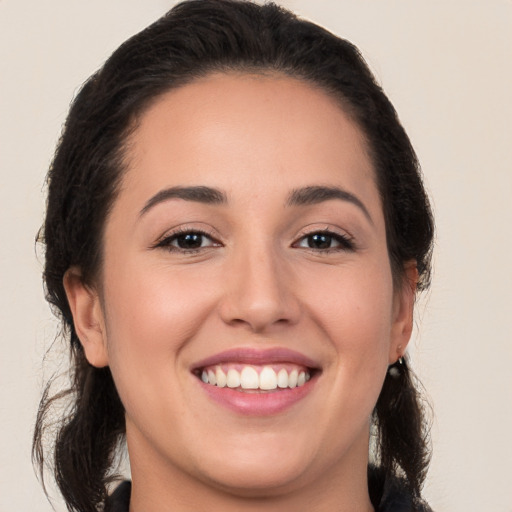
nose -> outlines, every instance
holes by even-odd
[[[300,302],[297,295],[296,285],[292,270],[283,257],[270,247],[262,247],[261,245],[257,248],[246,246],[243,250],[235,254],[229,259],[223,296],[220,306],[220,314],[224,322],[230,325],[243,325],[255,332],[263,332],[277,326],[296,324],[300,316]]]

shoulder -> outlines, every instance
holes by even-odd
[[[400,478],[385,479],[383,473],[374,467],[370,467],[368,477],[370,496],[376,512],[432,512],[432,510],[425,501],[418,497],[412,496],[405,481]]]

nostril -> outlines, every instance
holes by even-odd
[[[260,247],[250,249],[242,254],[238,254],[230,269],[224,284],[223,295],[219,304],[222,320],[227,324],[233,326],[241,326],[245,325],[254,331],[264,331],[268,326],[294,324],[299,317],[300,308],[292,286],[293,279],[288,278],[288,273],[286,268],[272,256],[275,252],[272,248],[268,248],[263,252]]]
[[[295,324],[300,316],[298,307],[290,305],[284,302],[262,302],[252,301],[247,297],[234,304],[223,304],[220,315],[223,321],[230,326],[239,327],[245,326],[254,332],[261,332],[273,326],[285,326]]]

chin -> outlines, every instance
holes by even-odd
[[[232,494],[243,496],[257,496],[280,492],[294,487],[294,483],[301,479],[313,460],[313,453],[305,442],[295,436],[283,433],[258,432],[247,432],[242,436],[228,430],[221,440],[214,435],[209,438],[208,443],[201,446],[195,446],[200,450],[194,450],[192,465],[196,475],[200,479],[209,481],[211,485]]]
[[[221,468],[217,468],[215,472],[208,472],[209,483],[227,493],[236,496],[250,498],[267,497],[292,492],[298,488],[303,480],[306,468],[303,464],[295,464],[288,460],[286,464],[276,465],[269,461],[247,461],[239,460],[236,464],[228,465]]]

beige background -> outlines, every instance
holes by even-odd
[[[418,327],[412,350],[415,365],[432,398],[435,409],[433,465],[424,491],[436,512],[512,512],[512,328],[512,272],[512,164],[511,149],[512,119],[512,1],[506,0],[289,0],[282,3],[358,44],[398,110],[419,155],[435,208],[438,230],[433,289],[418,311]],[[56,326],[44,301],[40,277],[41,263],[34,250],[34,236],[41,222],[44,204],[43,181],[68,105],[78,87],[122,41],[164,13],[172,3],[164,0],[0,0],[0,425],[0,512],[17,511],[47,512],[51,510],[34,475],[30,461],[31,431],[43,382],[53,368],[49,362],[44,373],[41,358],[55,336]],[[55,493],[55,509],[64,510]]]

